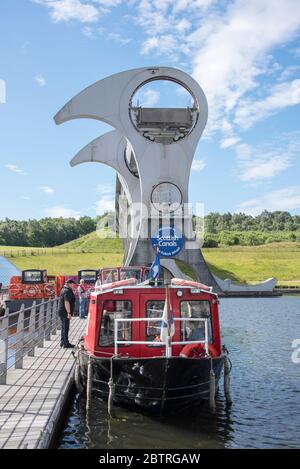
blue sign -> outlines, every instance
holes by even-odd
[[[161,227],[157,232],[151,239],[152,246],[155,248],[158,248],[158,252],[159,252],[161,256],[168,257],[173,257],[177,255],[182,249],[184,245],[184,238],[182,234],[173,227]]]

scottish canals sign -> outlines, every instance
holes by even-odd
[[[168,257],[174,257],[180,252],[184,245],[184,238],[182,234],[177,230],[173,227],[162,227],[152,236],[151,241],[153,247],[158,249],[161,256]]]

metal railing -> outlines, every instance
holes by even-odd
[[[56,248],[29,248],[31,247],[19,249],[15,248],[14,249],[4,248],[0,247],[0,255],[8,259],[22,257],[36,257],[53,255],[57,255],[79,253],[96,253],[94,252],[109,253],[113,252],[116,253],[121,253],[123,252],[121,247],[116,247],[113,251],[110,246],[100,250],[89,248],[80,247],[76,248],[72,247],[68,248],[64,247],[65,248],[54,247]]]
[[[172,345],[202,344],[204,344],[206,354],[208,355],[209,336],[208,331],[208,318],[174,318],[174,323],[179,322],[204,322],[205,330],[205,334],[204,339],[192,340],[172,341],[170,337],[170,342],[166,341],[143,341],[121,340],[118,339],[119,323],[136,322],[162,322],[164,318],[150,318],[118,318],[114,319],[114,352],[116,356],[118,353],[118,345],[143,345],[164,346],[166,350],[166,356],[172,356],[172,351],[171,349]],[[161,327],[158,328],[161,330]],[[168,352],[168,348],[170,349]]]
[[[7,380],[7,372],[10,368],[23,369],[23,359],[26,355],[33,357],[35,354],[35,347],[44,348],[44,341],[51,341],[51,335],[55,335],[60,328],[60,321],[57,313],[58,309],[58,299],[54,298],[45,302],[44,300],[40,303],[33,302],[32,306],[28,308],[22,305],[20,311],[10,314],[8,308],[6,308],[5,315],[0,318],[0,384],[6,384]]]

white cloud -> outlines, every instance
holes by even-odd
[[[207,163],[203,160],[194,160],[192,163],[192,171],[199,172],[200,172],[205,168],[206,164]]]
[[[224,118],[233,125],[244,125],[243,113],[247,111],[249,101],[253,110],[251,114],[251,125],[260,120],[269,116],[288,106],[298,103],[297,81],[282,87],[276,88],[269,94],[265,81],[261,87],[263,77],[281,73],[282,67],[271,55],[276,46],[286,44],[294,39],[300,28],[300,10],[298,0],[234,0],[227,2],[208,0],[142,0],[136,2],[136,23],[143,28],[145,35],[141,48],[141,53],[167,57],[170,61],[181,62],[183,56],[187,57],[194,76],[199,82],[207,95],[209,107],[209,120],[206,135],[211,135],[215,130],[222,130]],[[288,96],[290,91],[294,94],[294,99]],[[261,97],[257,100],[253,97],[254,93]],[[232,136],[224,135],[223,140]],[[228,142],[224,141],[225,148]],[[260,112],[255,112],[258,107]]]
[[[155,90],[149,89],[146,90],[141,92],[138,97],[140,104],[141,105],[145,107],[150,107],[154,106],[159,102],[160,98],[160,92]]]
[[[94,30],[93,28],[89,26],[85,26],[82,30],[83,35],[89,38],[93,38],[95,37]]]
[[[201,11],[205,12],[207,9],[209,7],[216,3],[216,0],[175,0],[171,3],[173,3],[173,12],[175,13],[184,12],[188,9],[193,8],[194,10]]]
[[[167,35],[153,36],[147,39],[143,44],[141,49],[141,53],[145,55],[151,53],[157,55],[157,56],[162,55],[167,55],[169,59],[178,60],[179,58],[178,52],[180,52],[181,48],[179,38],[176,37],[170,34],[165,34]]]
[[[297,73],[300,69],[300,65],[292,65],[284,68],[284,69],[281,73],[278,79],[278,81],[285,81],[289,78]]]
[[[188,31],[191,27],[192,26],[190,21],[189,21],[185,18],[181,18],[183,19],[179,21],[176,26],[176,30],[180,33],[184,33]]]
[[[215,121],[211,124],[217,126],[217,120],[224,114],[230,113],[247,93],[254,90],[258,85],[258,78],[267,72],[273,60],[269,52],[276,46],[292,39],[300,26],[300,12],[298,0],[251,0],[236,0],[229,4],[226,11],[210,15],[204,23],[188,38],[194,42],[197,48],[194,55],[194,75],[202,85],[208,97],[209,104]]]
[[[96,188],[96,192],[101,195],[106,195],[114,193],[115,188],[111,185],[109,184],[99,184]]]
[[[286,188],[270,192],[259,198],[254,199],[243,202],[237,207],[236,212],[243,212],[247,214],[256,215],[260,214],[263,210],[274,211],[288,211],[298,209],[300,208],[300,186],[292,186]]]
[[[162,56],[171,64],[179,64],[183,62],[203,88],[208,98],[209,110],[209,120],[205,135],[210,136],[217,130],[222,132],[221,148],[227,148],[237,143],[238,136],[236,127],[245,129],[283,109],[299,103],[299,80],[278,84],[278,80],[286,79],[296,72],[295,66],[284,73],[282,65],[271,55],[276,47],[288,45],[299,34],[300,26],[300,15],[299,0],[232,0],[228,1],[216,0],[132,0],[128,2],[120,0],[33,0],[47,6],[54,21],[65,21],[76,20],[86,23],[97,22],[103,14],[110,12],[112,8],[122,4],[130,10],[131,15],[126,15],[127,20],[131,20],[142,29],[140,50],[143,55]],[[111,32],[105,28],[106,37],[123,45],[129,42],[130,38],[123,38],[120,32]],[[231,133],[224,131],[224,120],[232,126]],[[90,37],[93,33],[91,29],[83,29],[84,34]],[[296,55],[300,51],[295,48],[289,51]],[[97,31],[105,31],[98,23]],[[270,90],[272,80],[277,85]]]
[[[238,164],[238,176],[242,181],[249,182],[271,179],[279,174],[293,165],[296,157],[299,153],[300,149],[300,132],[293,132],[295,133],[285,134],[280,136],[268,144],[262,144],[255,147],[244,143],[241,143],[235,146]]]
[[[93,0],[94,2],[99,4],[103,6],[104,7],[114,7],[122,3],[122,0]]]
[[[113,32],[112,32],[108,34],[107,39],[109,39],[115,42],[120,45],[125,45],[131,42],[131,38],[125,38],[121,36],[121,34]]]
[[[292,48],[289,52],[296,58],[299,58],[300,56],[300,47],[296,47]]]
[[[274,87],[271,94],[262,100],[244,100],[242,104],[238,108],[236,113],[235,122],[240,125],[244,130],[249,128],[259,121],[279,111],[284,108],[295,105],[300,103],[300,79],[299,79],[279,84]]]
[[[298,0],[233,0],[226,2],[218,0],[134,0],[127,2],[119,0],[33,0],[48,7],[54,21],[67,21],[76,19],[84,23],[98,21],[101,15],[122,4],[132,11],[134,16],[126,15],[143,29],[145,35],[141,45],[141,53],[167,57],[170,62],[182,62],[183,57],[187,58],[194,75],[204,89],[209,101],[209,127],[211,131],[221,128],[224,117],[233,122],[236,116],[236,122],[244,124],[243,114],[249,101],[253,110],[263,107],[265,111],[251,113],[252,126],[256,115],[261,119],[266,117],[288,105],[295,104],[298,100],[281,99],[280,104],[273,92],[266,100],[262,99],[256,104],[254,98],[249,95],[259,89],[264,95],[266,90],[259,88],[261,76],[281,71],[282,68],[271,55],[274,47],[287,43],[294,38],[300,27],[300,9]],[[121,44],[129,43],[130,38],[123,38],[119,32],[108,32],[107,37]],[[90,28],[82,30],[89,38],[93,34]]]
[[[96,32],[106,40],[115,42],[117,44],[121,46],[123,46],[129,44],[132,40],[131,38],[122,36],[119,32],[116,32],[108,30],[108,28],[104,28],[103,26],[97,28]]]
[[[48,186],[43,186],[39,188],[45,193],[49,195],[53,195],[54,193],[54,189]]]
[[[291,159],[289,156],[278,154],[277,156],[274,152],[270,152],[270,154],[266,154],[261,156],[256,156],[252,161],[250,160],[244,161],[239,163],[240,171],[240,179],[244,181],[252,181],[257,180],[270,179],[276,176],[291,166]]]
[[[115,200],[113,197],[109,196],[103,196],[96,202],[95,206],[97,215],[101,215],[106,212],[115,210]]]
[[[67,22],[72,20],[76,20],[83,23],[90,23],[98,21],[100,17],[100,11],[102,10],[96,8],[92,3],[84,3],[79,0],[32,0],[36,3],[44,5],[50,9],[50,15],[54,22]]]
[[[235,145],[240,142],[240,139],[241,138],[232,136],[233,137],[224,138],[220,143],[220,148],[225,149],[229,148]]]
[[[35,80],[37,84],[41,87],[44,87],[46,85],[46,81],[44,77],[41,75],[39,75],[35,77]]]
[[[25,175],[26,173],[16,165],[8,164],[6,164],[5,167],[9,170],[16,173]]]
[[[80,218],[80,212],[67,208],[63,206],[56,206],[49,208],[45,209],[45,212],[46,216],[53,218],[61,218],[59,217],[66,218],[76,218],[76,219]]]
[[[54,22],[62,22],[77,21],[83,23],[95,23],[105,14],[110,12],[111,8],[115,7],[122,3],[122,0],[50,0],[31,0],[35,3],[46,6],[50,11],[50,15]],[[89,37],[91,32],[87,28],[82,32]]]

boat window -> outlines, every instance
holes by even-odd
[[[146,341],[150,342],[157,341],[159,345],[160,340],[161,326],[162,321],[160,320],[147,321],[146,326]],[[165,302],[158,300],[154,300],[146,302],[146,318],[162,318],[163,314],[164,306]]]
[[[98,271],[96,270],[81,270],[83,271],[79,271],[78,278],[78,282],[82,279],[87,283],[94,283],[97,281]]]
[[[102,271],[102,283],[107,284],[107,283],[111,283],[117,281],[118,281],[118,270],[116,269],[107,269]]]
[[[27,283],[44,283],[44,278],[46,274],[46,272],[45,271],[37,270],[30,270],[26,271],[23,271],[22,274],[22,283],[26,284]]]
[[[114,326],[114,319],[124,319],[132,317],[132,305],[131,301],[123,300],[106,300],[103,306],[100,332],[99,345],[103,347],[114,346],[114,335],[115,331]],[[118,340],[128,341],[132,340],[132,322],[123,322],[118,324]],[[124,344],[119,346],[125,346]]]
[[[130,278],[134,278],[138,280],[139,283],[141,280],[141,269],[121,269],[120,272],[120,280],[125,280]]]
[[[180,305],[181,317],[184,318],[204,318],[208,319],[208,329],[209,343],[213,342],[212,326],[211,321],[211,313],[210,302],[206,300],[199,300],[197,301],[182,301]],[[181,321],[181,340],[205,340],[205,325],[203,321]]]

